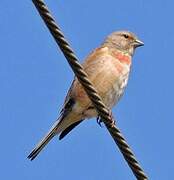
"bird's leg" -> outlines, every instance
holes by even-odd
[[[109,116],[111,121],[108,123],[107,124],[112,127],[115,126],[115,121],[113,117],[112,112],[113,111],[109,110]],[[101,126],[99,127],[102,127],[102,122],[103,122],[100,116],[98,114],[96,121],[97,119],[97,123]]]
[[[99,114],[96,119],[98,124],[99,124],[100,127],[102,127],[102,124],[101,123],[103,122],[100,117]]]

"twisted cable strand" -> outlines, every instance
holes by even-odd
[[[84,71],[82,66],[79,64],[78,60],[70,46],[66,40],[63,34],[53,18],[50,13],[48,9],[44,3],[43,0],[32,0],[38,11],[40,15],[44,21],[53,37],[63,53],[79,81],[82,85],[88,96],[92,102],[101,118],[111,135],[128,164],[135,176],[136,176],[137,180],[146,180],[148,179],[135,157],[129,146],[126,142],[123,136],[118,128],[114,125],[113,124],[114,118],[110,115],[110,111],[107,108],[103,103],[100,97],[90,81],[89,80],[87,75]]]

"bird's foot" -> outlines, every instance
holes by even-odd
[[[102,126],[102,121],[99,115],[96,120],[97,120],[97,124],[98,123],[101,128]]]
[[[109,110],[109,114],[110,120],[107,124],[111,127],[115,126],[115,121],[113,117],[112,112],[113,111]],[[97,120],[97,124],[98,123],[100,127],[104,127],[102,125],[103,122],[100,116],[98,116],[96,120]]]

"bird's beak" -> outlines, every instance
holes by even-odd
[[[134,44],[135,48],[142,46],[144,46],[144,43],[138,39],[136,39],[133,44]]]

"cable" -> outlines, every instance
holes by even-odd
[[[82,66],[79,64],[78,60],[70,46],[66,40],[63,34],[53,18],[50,13],[43,0],[32,0],[42,18],[50,31],[56,42],[62,51],[68,62],[75,74],[79,81],[82,85],[88,96],[92,102],[96,109],[100,117],[106,126],[112,137],[119,148],[125,159],[135,176],[136,176],[137,180],[146,180],[148,179],[135,157],[129,146],[126,142],[123,136],[120,131],[113,122],[115,122],[113,117],[111,113],[103,103],[100,97],[90,81],[89,80],[87,75],[84,71]]]

